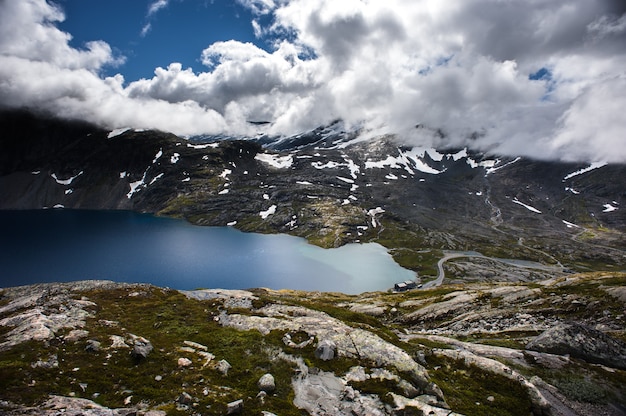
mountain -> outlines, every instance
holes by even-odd
[[[182,218],[199,225],[234,226],[246,231],[294,234],[326,248],[370,240],[384,245],[401,265],[419,272],[420,290],[366,293],[360,295],[263,289],[179,291],[155,286],[92,281],[0,288],[0,413],[8,415],[218,415],[229,414],[298,415],[626,415],[626,333],[623,329],[626,309],[626,217],[623,206],[626,195],[626,165],[551,162],[477,153],[467,149],[436,149],[407,146],[392,136],[366,138],[364,131],[346,129],[340,121],[291,137],[179,137],[165,132],[124,129],[108,131],[84,122],[62,120],[26,111],[0,111],[0,209],[124,209]]]
[[[271,137],[261,134],[251,138],[200,137],[185,139],[165,132],[125,129],[109,132],[83,122],[65,121],[23,111],[3,111],[0,115],[0,169],[1,209],[34,209],[58,207],[85,209],[126,209],[187,219],[194,224],[219,226],[232,225],[246,231],[294,234],[326,248],[353,242],[376,241],[388,248],[398,262],[428,278],[436,276],[436,263],[446,250],[479,252],[489,257],[527,260],[553,265],[562,271],[623,270],[626,259],[626,165],[568,163],[482,154],[465,149],[439,149],[408,147],[392,136],[364,139],[358,130],[346,131],[340,121],[292,137]],[[449,266],[449,275],[479,280],[503,274],[514,280],[530,280],[547,276],[540,271],[530,275],[517,267],[489,264],[485,259],[466,259]]]

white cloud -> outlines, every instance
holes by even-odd
[[[147,15],[149,17],[151,17],[161,10],[168,6],[169,2],[169,0],[155,0],[149,5]]]
[[[105,42],[92,42],[80,50],[68,46],[70,36],[54,26],[65,17],[60,9],[42,0],[22,0],[18,2],[0,2],[0,95],[4,104],[41,106],[69,116],[82,117],[111,126],[153,127],[185,134],[204,132],[253,133],[247,120],[270,120],[272,133],[293,133],[341,118],[348,123],[397,134],[407,142],[439,146],[460,146],[515,155],[574,160],[626,161],[626,123],[621,115],[626,105],[626,4],[609,0],[530,0],[523,2],[508,0],[449,0],[445,2],[422,0],[238,0],[259,18],[252,22],[256,36],[272,36],[276,48],[271,52],[234,40],[211,44],[198,53],[206,69],[196,73],[175,62],[155,70],[154,77],[123,85],[121,76],[103,79],[97,73],[104,66],[121,62]],[[168,0],[153,1],[148,9],[146,34],[151,16],[168,5]],[[541,69],[544,76],[537,80],[530,76]]]

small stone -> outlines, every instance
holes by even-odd
[[[244,404],[242,399],[240,399],[233,402],[228,403],[227,406],[227,413],[228,415],[233,414],[238,414],[243,412]]]
[[[163,377],[161,375],[157,375],[156,377],[155,375],[155,381],[159,382],[160,381],[161,381]]]
[[[89,332],[85,330],[76,329],[69,332],[64,338],[65,341],[70,342],[75,342],[79,340],[88,336]]]
[[[187,367],[191,365],[192,363],[192,361],[186,358],[179,358],[178,361],[178,366],[181,367]]]
[[[267,393],[265,391],[261,391],[257,394],[256,398],[261,402],[259,403],[264,404],[265,402],[266,396],[267,398]]]
[[[228,373],[228,372],[232,367],[228,361],[224,360],[222,360],[218,362],[216,368],[219,372],[226,376]]]
[[[494,396],[488,396],[486,400],[491,403],[493,403],[495,400]]]
[[[275,389],[276,388],[275,384],[275,380],[272,374],[267,373],[262,376],[259,380],[257,384],[259,389],[267,393],[272,393]]]
[[[86,344],[85,351],[92,352],[96,352],[100,351],[101,343],[98,341],[90,339],[91,340],[87,340]]]
[[[329,340],[321,340],[316,348],[315,353],[316,358],[326,361],[332,360],[336,356],[336,352],[337,348],[336,345],[333,341]]]
[[[132,357],[139,360],[146,358],[153,349],[151,342],[144,338],[140,338],[135,341],[134,349],[131,352]]]
[[[184,392],[180,394],[176,401],[181,404],[185,405],[189,405],[193,403],[193,399],[191,395],[186,392]]]
[[[132,399],[133,395],[126,397],[124,401],[124,405],[129,405],[131,403]]]

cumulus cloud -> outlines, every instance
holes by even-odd
[[[626,7],[623,2],[607,0],[530,0],[526,2],[491,0],[433,2],[426,0],[318,0],[236,0],[259,18],[251,22],[256,34],[274,42],[271,52],[236,40],[215,43],[197,52],[206,69],[196,73],[176,62],[155,70],[154,76],[124,85],[122,76],[103,78],[97,75],[100,68],[120,62],[105,42],[92,42],[80,50],[68,46],[70,36],[54,26],[64,18],[62,10],[43,0],[0,2],[0,91],[4,103],[46,107],[67,116],[87,118],[111,127],[125,125],[158,128],[184,134],[220,132],[246,135],[254,133],[248,121],[271,121],[270,134],[291,134],[342,118],[346,123],[379,133],[394,133],[405,142],[442,147],[462,147],[505,154],[573,160],[626,162],[626,120],[621,114],[626,105]],[[167,0],[152,1],[147,18],[167,5]]]

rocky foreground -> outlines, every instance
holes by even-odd
[[[256,290],[245,291],[201,290],[185,292],[151,286],[95,281],[15,287],[0,290],[0,413],[8,415],[104,415],[227,414],[300,415],[475,415],[624,415],[626,410],[626,273],[582,274],[531,283],[476,283],[400,293],[370,293],[354,296],[332,293]]]

